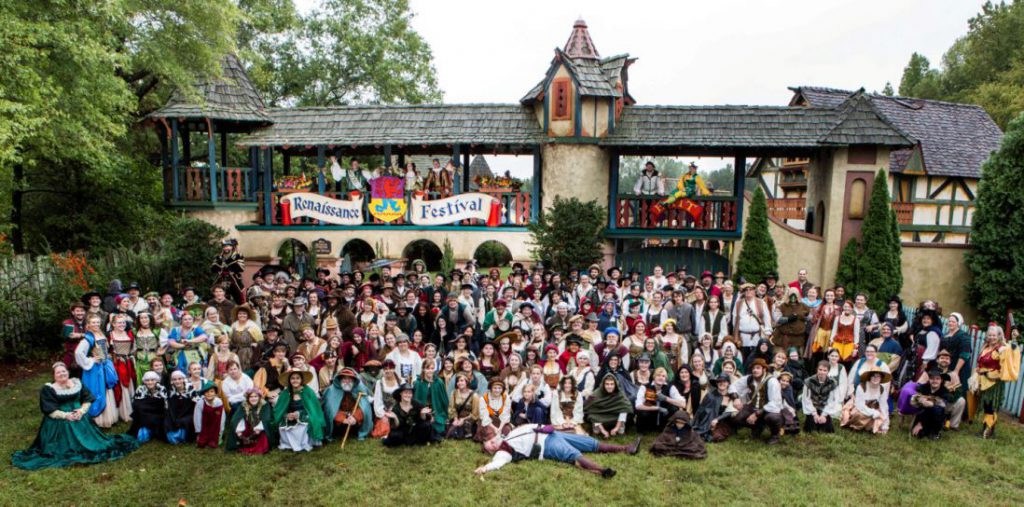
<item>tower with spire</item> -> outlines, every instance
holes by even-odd
[[[577,19],[565,46],[554,50],[555,54],[543,79],[528,92],[520,101],[524,106],[533,107],[539,123],[549,138],[560,138],[601,139],[614,131],[617,122],[621,116],[623,106],[636,103],[628,91],[628,68],[636,59],[624,54],[601,58],[583,19]]]

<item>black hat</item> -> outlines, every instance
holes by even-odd
[[[401,383],[396,389],[393,393],[393,396],[397,397],[404,391],[413,391],[414,389],[412,385],[407,383]]]
[[[570,333],[564,337],[567,345],[574,343],[582,347],[585,341],[582,337],[575,333]]]
[[[323,267],[319,268],[316,271],[317,274],[324,273],[328,275],[330,275],[330,270],[326,268],[321,268]]]
[[[606,275],[609,277],[613,276],[611,275],[613,271],[618,271],[621,276],[622,271],[621,267],[617,266],[612,266],[606,270]]]
[[[716,385],[721,382],[726,382],[731,384],[732,380],[728,374],[722,373],[713,380]]]
[[[773,279],[778,280],[778,276],[777,272],[773,271],[767,271],[764,276],[765,280],[769,279]]]
[[[89,300],[93,297],[100,297],[102,300],[102,295],[96,291],[90,291],[83,294],[80,299],[83,303],[88,306]]]
[[[141,292],[141,287],[137,281],[133,281],[126,287],[125,292],[132,290],[140,290]]]
[[[949,375],[940,371],[936,368],[933,368],[928,371],[929,378],[938,376],[942,378],[943,381],[949,381],[950,379]]]

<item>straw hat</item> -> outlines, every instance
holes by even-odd
[[[863,383],[867,383],[872,375],[876,373],[881,374],[882,378],[880,383],[884,384],[891,382],[892,378],[892,374],[881,369],[876,366],[873,366],[865,371],[861,372],[860,377],[860,381]]]

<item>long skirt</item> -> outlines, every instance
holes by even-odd
[[[314,446],[314,442],[310,437],[308,431],[308,423],[301,422],[290,426],[284,426],[280,427],[280,440],[279,449],[297,451],[311,451]]]
[[[844,426],[852,430],[859,431],[865,430],[872,431],[875,419],[862,413],[854,406],[850,414],[849,420],[847,422]],[[867,407],[878,410],[879,406],[878,402],[875,399],[867,402]]]

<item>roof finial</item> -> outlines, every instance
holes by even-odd
[[[599,59],[600,57],[589,34],[586,23],[581,16],[574,23],[573,30],[564,48],[565,53],[572,58]]]

